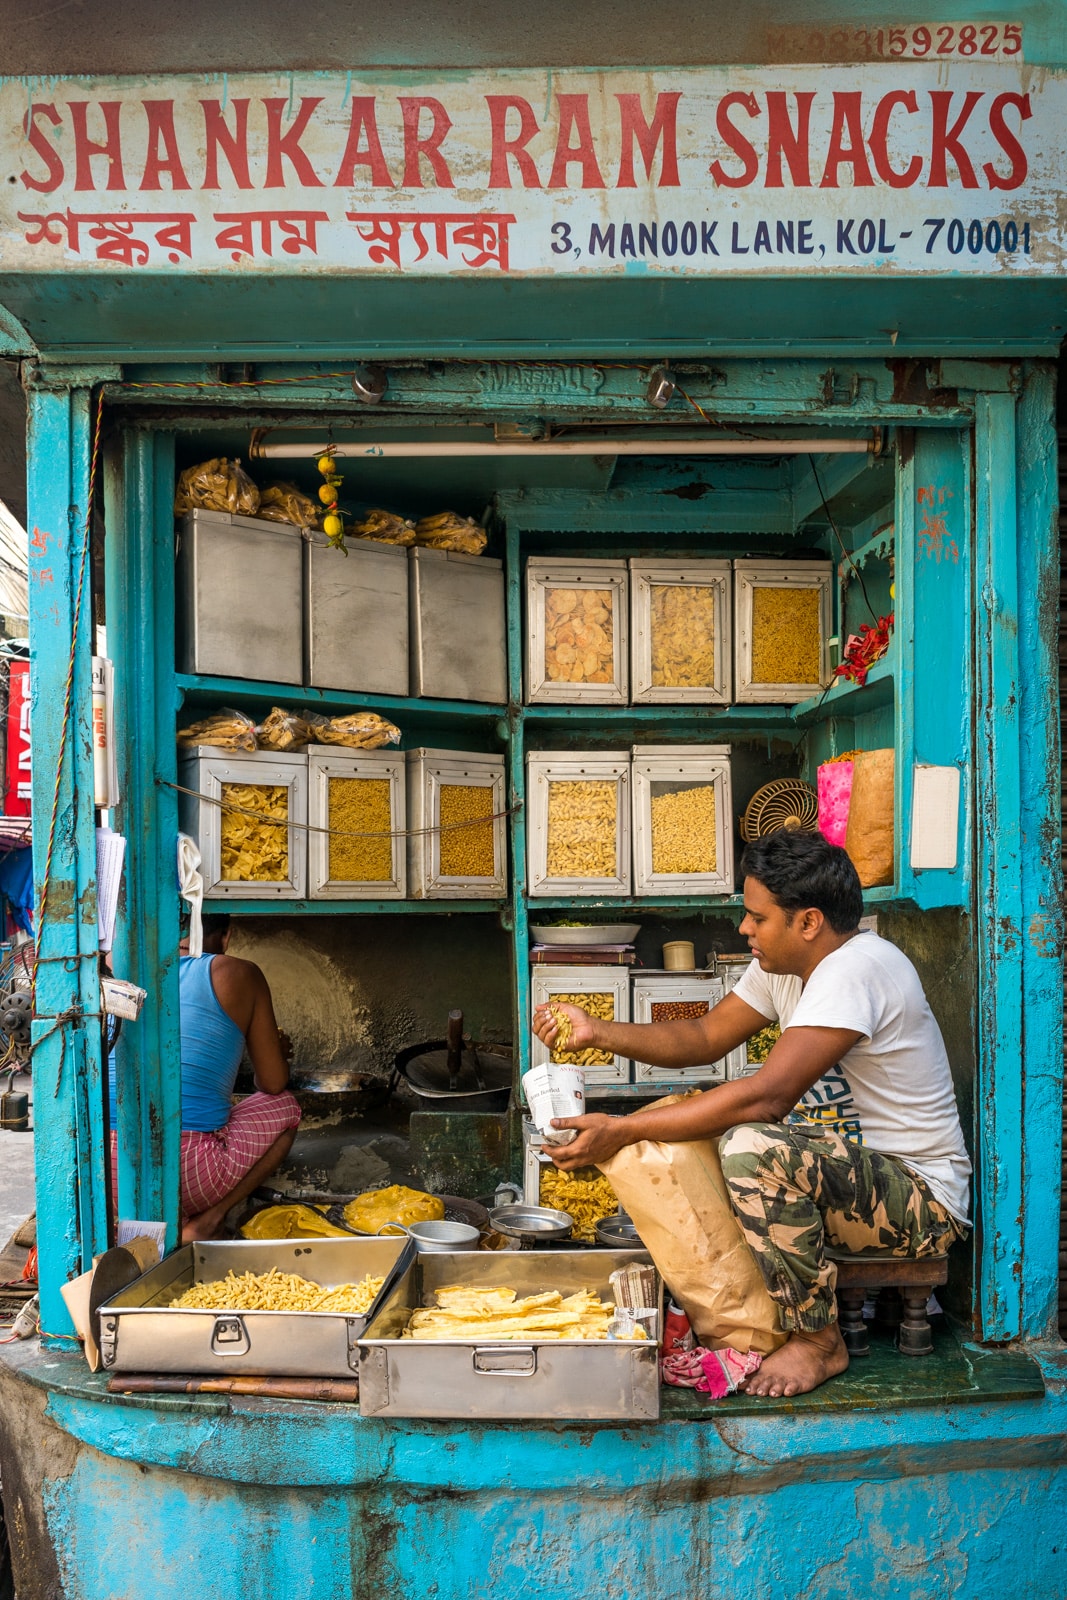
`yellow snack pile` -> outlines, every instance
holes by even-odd
[[[566,1212],[574,1219],[572,1238],[589,1243],[595,1239],[596,1222],[618,1211],[618,1198],[609,1179],[592,1166],[565,1172],[553,1166],[541,1167],[539,1195],[540,1204]]]
[[[473,518],[460,516],[454,512],[446,511],[421,518],[415,523],[415,541],[419,546],[474,555],[482,554],[487,542],[487,533]]]
[[[615,1059],[612,1052],[590,1047],[577,1051],[567,1049],[572,1030],[571,1019],[557,1010],[558,1004],[569,1004],[577,1006],[599,1020],[614,1021],[615,1002],[613,993],[555,993],[549,1006],[560,1025],[551,1056],[553,1062],[585,1066],[600,1065],[611,1065]]]
[[[551,682],[608,684],[614,681],[613,652],[613,613],[614,595],[612,589],[592,589],[553,588],[545,590],[545,676]]]
[[[391,782],[387,779],[337,778],[328,779],[328,827],[342,835],[346,833],[383,833],[384,837],[366,838],[344,837],[331,833],[329,840],[329,877],[332,882],[386,882],[392,879],[392,843]]]
[[[781,1027],[776,1023],[771,1023],[749,1039],[747,1046],[747,1059],[749,1063],[757,1063],[762,1064],[767,1058],[772,1048],[781,1036]]]
[[[344,1207],[344,1218],[349,1227],[366,1234],[375,1234],[385,1223],[398,1222],[407,1225],[418,1222],[444,1219],[444,1204],[438,1197],[400,1185],[393,1185],[379,1190],[368,1191],[356,1197]],[[389,1234],[395,1234],[400,1230],[390,1229]]]
[[[674,584],[652,584],[650,598],[651,647],[651,674],[653,687],[704,687],[714,683],[715,655],[715,588],[703,586]]]
[[[615,1305],[601,1301],[595,1292],[583,1289],[564,1298],[558,1291],[549,1291],[519,1299],[514,1288],[455,1285],[436,1290],[436,1306],[415,1310],[402,1337],[418,1340],[491,1339],[495,1341],[594,1340],[606,1340],[608,1326],[616,1314]],[[645,1333],[638,1327],[632,1337],[643,1338]]]
[[[548,791],[547,814],[547,876],[566,878],[613,878],[616,874],[617,787],[612,781],[550,781]]]
[[[440,789],[439,822],[443,830],[439,835],[440,871],[443,877],[494,877],[495,868],[494,831],[490,821],[467,827],[453,827],[449,825],[460,823],[477,823],[479,819],[493,816],[493,789],[485,785],[442,785]]]
[[[346,1231],[329,1222],[327,1218],[309,1206],[294,1203],[271,1206],[258,1212],[240,1228],[241,1236],[251,1239],[276,1239],[330,1237],[351,1237]]]
[[[221,876],[224,881],[286,881],[289,875],[288,826],[289,789],[287,785],[271,785],[222,783],[221,788]],[[259,813],[265,818],[278,818],[278,823],[260,821],[245,814],[250,811]]]
[[[651,800],[652,870],[654,874],[691,874],[714,872],[717,858],[715,792],[711,784],[653,796]]]
[[[753,587],[752,648],[752,682],[763,684],[819,684],[821,677],[820,591],[816,588],[773,587],[766,584]]]
[[[231,1270],[224,1279],[195,1284],[169,1303],[172,1308],[235,1311],[258,1311],[334,1312],[349,1315],[365,1315],[382,1287],[385,1278],[368,1275],[358,1284],[345,1284],[330,1288],[309,1281],[297,1275],[284,1273],[272,1268],[269,1273],[257,1275],[247,1272],[238,1276]]]

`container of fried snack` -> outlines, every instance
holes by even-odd
[[[301,713],[311,730],[315,744],[342,746],[355,749],[373,750],[400,743],[400,729],[377,714],[369,711],[358,711],[331,717],[307,710]]]
[[[174,503],[175,514],[183,515],[194,510],[225,512],[246,516],[256,516],[260,503],[260,493],[254,482],[242,468],[238,459],[230,460],[224,457],[211,459],[185,469],[180,475]]]
[[[217,750],[252,753],[257,749],[256,729],[252,719],[238,710],[229,707],[221,709],[177,732],[178,747],[192,748],[198,746],[209,746]]]
[[[452,511],[447,511],[419,519],[415,525],[415,542],[418,546],[479,556],[485,548],[488,535],[478,522],[469,517],[462,517]]]
[[[197,842],[200,849],[205,896],[269,899],[304,898],[307,875],[307,820],[308,762],[302,751],[228,754],[205,746],[196,746],[178,763],[180,828]]]
[[[415,523],[396,514],[380,509],[371,509],[363,516],[352,523],[348,531],[352,537],[408,547],[416,543]]]
[[[635,703],[676,703],[727,704],[731,699],[733,673],[732,612],[732,573],[730,561],[666,559],[652,561],[634,558],[630,560],[632,698]]]
[[[407,818],[404,756],[394,751],[376,750],[353,751],[318,743],[308,746],[308,796],[309,814],[308,859],[309,897],[316,899],[404,899],[407,892]]]
[[[288,524],[221,510],[194,509],[182,517],[176,543],[177,661],[181,672],[297,685],[303,682],[303,640],[302,607],[304,540],[301,530]]]
[[[629,699],[628,572],[626,560],[531,558],[526,563],[526,697],[529,702],[624,703]]]
[[[360,1341],[360,1405],[364,1416],[653,1420],[659,1415],[658,1348],[637,1325],[630,1339],[609,1338],[606,1330],[617,1314],[610,1279],[612,1272],[632,1262],[650,1263],[646,1251],[543,1250],[483,1252],[467,1255],[420,1255],[382,1298]]]
[[[794,704],[817,695],[831,680],[829,653],[834,568],[832,562],[753,559],[734,561],[735,655],[735,698],[738,703]]]
[[[534,966],[530,974],[532,1012],[545,1003],[553,1009],[574,1006],[601,1022],[628,1022],[630,1018],[630,971],[628,967],[606,966],[567,966],[560,964]],[[532,1060],[535,1067],[548,1062],[573,1066],[582,1070],[586,1084],[604,1084],[630,1081],[630,1059],[601,1046],[583,1046],[576,1048],[571,1044],[568,1029],[564,1024],[557,1032],[551,1048],[535,1035],[532,1041]],[[561,1009],[556,1018],[570,1020],[567,1012]]]
[[[321,506],[289,482],[277,482],[266,486],[260,493],[258,517],[265,520],[287,523],[303,529],[318,529],[321,525]]]
[[[356,1342],[376,1308],[382,1304],[415,1257],[414,1245],[404,1237],[352,1238],[201,1241],[178,1248],[100,1309],[100,1345],[103,1367],[118,1372],[237,1374],[350,1377],[357,1368]]]
[[[261,750],[284,751],[303,749],[311,739],[311,730],[305,719],[297,713],[275,706],[255,729],[256,746]]]

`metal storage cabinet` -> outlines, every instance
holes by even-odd
[[[634,976],[631,997],[632,1021],[638,1024],[699,1017],[707,1014],[724,996],[722,979],[709,972],[683,975],[668,972],[654,973],[647,971]],[[723,1082],[727,1075],[726,1059],[686,1070],[659,1068],[634,1060],[635,1081],[655,1083],[666,1087],[673,1084],[684,1090],[703,1082]]]
[[[735,649],[735,698],[738,703],[795,704],[816,695],[830,680],[829,641],[832,625],[832,587],[834,570],[832,562],[751,559],[734,561]]]
[[[632,770],[634,889],[636,895],[733,893],[734,883],[732,793],[729,746],[719,745],[668,746],[634,746]]]
[[[491,899],[503,896],[507,890],[504,758],[493,754],[445,750],[419,749],[407,752],[408,804],[411,832],[408,842],[408,881],[413,899]],[[472,819],[484,815],[484,825],[467,828],[448,828],[449,821],[466,821],[468,813]],[[473,804],[465,803],[461,791],[468,791]],[[484,866],[490,870],[479,873],[470,869]]]
[[[729,703],[733,679],[731,564],[728,560],[698,559],[641,560],[630,558],[631,647],[631,690],[634,703]]]
[[[306,540],[305,631],[307,684],[317,688],[405,696],[409,691],[409,596],[407,550],[368,540],[350,539],[347,556],[329,547],[324,535],[311,532]]]
[[[554,964],[534,967],[531,973],[531,1013],[541,1004],[561,1000],[587,1008],[593,997],[606,1001],[603,1019],[624,1023],[630,1021],[630,968],[617,966],[567,966]],[[606,1052],[597,1052],[605,1059],[581,1066],[587,1083],[598,1084],[630,1081],[630,1062],[628,1058]],[[534,1035],[532,1050],[532,1066],[536,1067],[554,1060],[577,1062],[578,1054],[572,1051],[552,1052]]]
[[[627,589],[628,575],[626,560],[531,558],[526,563],[526,695],[528,702],[624,704],[628,698],[629,670]]]
[[[288,525],[221,512],[195,510],[183,518],[177,540],[178,666],[182,672],[300,685],[303,671],[302,618],[303,562],[301,530]]]
[[[631,890],[630,822],[630,758],[628,754],[561,751],[533,752],[527,756],[528,852],[528,892],[529,896],[575,895],[626,896]]]
[[[410,694],[420,697],[502,703],[507,700],[507,681],[503,563],[493,558],[422,548],[408,550],[410,594],[411,638]]]
[[[274,899],[295,899],[304,897],[307,875],[307,759],[306,754],[266,752],[236,754],[199,745],[178,766],[180,783],[192,793],[180,795],[179,813],[182,828],[198,842],[201,854],[205,896]],[[285,789],[284,811],[279,813],[277,834],[285,827],[284,875],[257,878],[224,876],[223,849],[225,840],[224,805],[228,790],[234,787]]]

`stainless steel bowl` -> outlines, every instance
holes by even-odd
[[[564,927],[548,925],[532,925],[530,931],[537,944],[553,945],[631,944],[641,929],[641,924],[609,924],[604,923]]]
[[[616,1249],[625,1248],[642,1248],[642,1241],[631,1218],[622,1213],[601,1218],[596,1225],[596,1236],[599,1243]]]
[[[522,1239],[535,1239],[540,1242],[551,1242],[569,1238],[573,1227],[573,1219],[568,1213],[551,1208],[520,1204],[498,1206],[490,1212],[490,1223],[494,1230],[506,1236]]]

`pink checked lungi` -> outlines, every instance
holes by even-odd
[[[259,1161],[282,1134],[298,1125],[301,1117],[300,1105],[292,1094],[285,1091],[277,1094],[255,1093],[235,1104],[225,1125],[216,1131],[183,1131],[181,1137],[180,1169],[181,1175],[181,1201],[183,1218],[196,1216],[222,1201]],[[117,1144],[112,1134],[112,1163],[113,1193],[117,1193]]]

